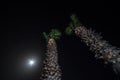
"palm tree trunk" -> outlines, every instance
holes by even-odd
[[[58,63],[58,59],[57,48],[56,43],[54,39],[49,39],[48,42],[47,48],[47,52],[45,53],[46,57],[43,63],[43,67],[42,72],[40,79],[41,80],[61,80],[61,71],[60,67]]]
[[[77,35],[86,45],[90,47],[90,50],[95,53],[95,57],[98,58],[99,58],[103,59],[106,64],[111,64],[113,68],[113,69],[115,72],[116,73],[120,75],[120,49],[109,44],[107,41],[101,39],[103,38],[101,36],[90,29],[85,28],[87,27],[81,26],[80,27],[76,27],[75,30],[76,37]]]

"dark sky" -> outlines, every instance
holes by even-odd
[[[70,21],[70,15],[73,13],[77,14],[77,15],[81,22],[89,28],[91,27],[99,33],[102,33],[102,36],[112,44],[119,47],[120,45],[119,40],[120,42],[119,35],[119,25],[120,27],[119,21],[120,23],[119,7],[117,2],[96,2],[88,1],[90,2],[81,1],[80,3],[66,4],[57,3],[55,4],[11,4],[7,5],[7,8],[3,6],[2,5],[1,14],[2,12],[1,19],[1,43],[2,50],[1,55],[1,69],[0,74],[1,72],[1,78],[0,80],[39,80],[41,67],[46,45],[42,34],[44,31],[48,31],[53,28],[57,28],[63,32],[63,35],[60,40],[57,41],[58,46],[59,58],[59,62],[62,68],[63,76],[63,80],[113,80],[114,76],[114,75],[111,69],[106,66],[100,61],[95,59],[94,57],[88,49],[89,48],[85,46],[85,44],[80,42],[79,38],[75,36],[67,36],[64,34],[64,30]],[[27,60],[29,59],[32,58],[36,59],[36,63],[37,64],[32,67],[29,66],[25,64],[27,64]]]

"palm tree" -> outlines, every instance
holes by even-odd
[[[103,59],[105,63],[106,64],[110,64],[113,68],[113,69],[118,76],[120,76],[120,48],[116,48],[118,47],[113,46],[110,44],[105,40],[103,40],[102,36],[101,36],[91,29],[87,29],[83,24],[81,24],[79,20],[76,16],[76,15],[73,14],[71,17],[71,19],[72,21],[66,29],[66,34],[70,35],[74,33],[75,35],[79,37],[82,41],[83,42],[88,46],[89,46],[91,51],[94,52],[95,57],[101,59]]]
[[[58,57],[57,48],[56,41],[55,40],[59,39],[61,35],[60,31],[56,29],[52,29],[50,33],[48,34],[44,33],[46,32],[43,33],[45,38],[46,38],[47,43],[47,47],[45,55],[45,60],[43,62],[43,66],[41,75],[40,80],[61,80],[61,71],[60,67],[58,63]]]

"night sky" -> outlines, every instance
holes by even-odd
[[[92,28],[93,29],[97,31],[95,32],[101,33],[101,35],[113,45],[120,47],[119,30],[120,22],[120,18],[119,11],[120,9],[117,2],[93,2],[89,1],[89,2],[82,1],[79,3],[68,4],[70,3],[64,4],[59,3],[53,4],[11,4],[7,5],[7,8],[3,6],[2,5],[1,14],[2,12],[1,19],[1,24],[2,24],[0,28],[1,36],[1,47],[2,47],[0,59],[1,59],[1,66],[0,71],[1,75],[0,80],[39,80],[41,67],[42,67],[42,62],[44,58],[44,54],[46,49],[46,43],[44,38],[42,34],[45,30],[45,32],[49,32],[51,28],[56,28],[62,31],[62,35],[61,39],[57,41],[57,44],[59,56],[59,63],[62,69],[62,80],[112,80],[115,76],[112,70],[109,66],[105,66],[102,62],[101,60],[96,60],[92,54],[93,53],[89,51],[89,48],[83,43],[79,41],[81,40],[74,35],[70,36],[65,35],[64,31],[70,21],[70,14],[75,13],[83,24],[88,28]],[[33,59],[37,62],[32,66],[28,65],[28,61],[29,59]]]

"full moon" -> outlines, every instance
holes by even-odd
[[[32,65],[30,66],[34,65],[35,61],[34,60],[30,60],[29,63],[29,65]]]

